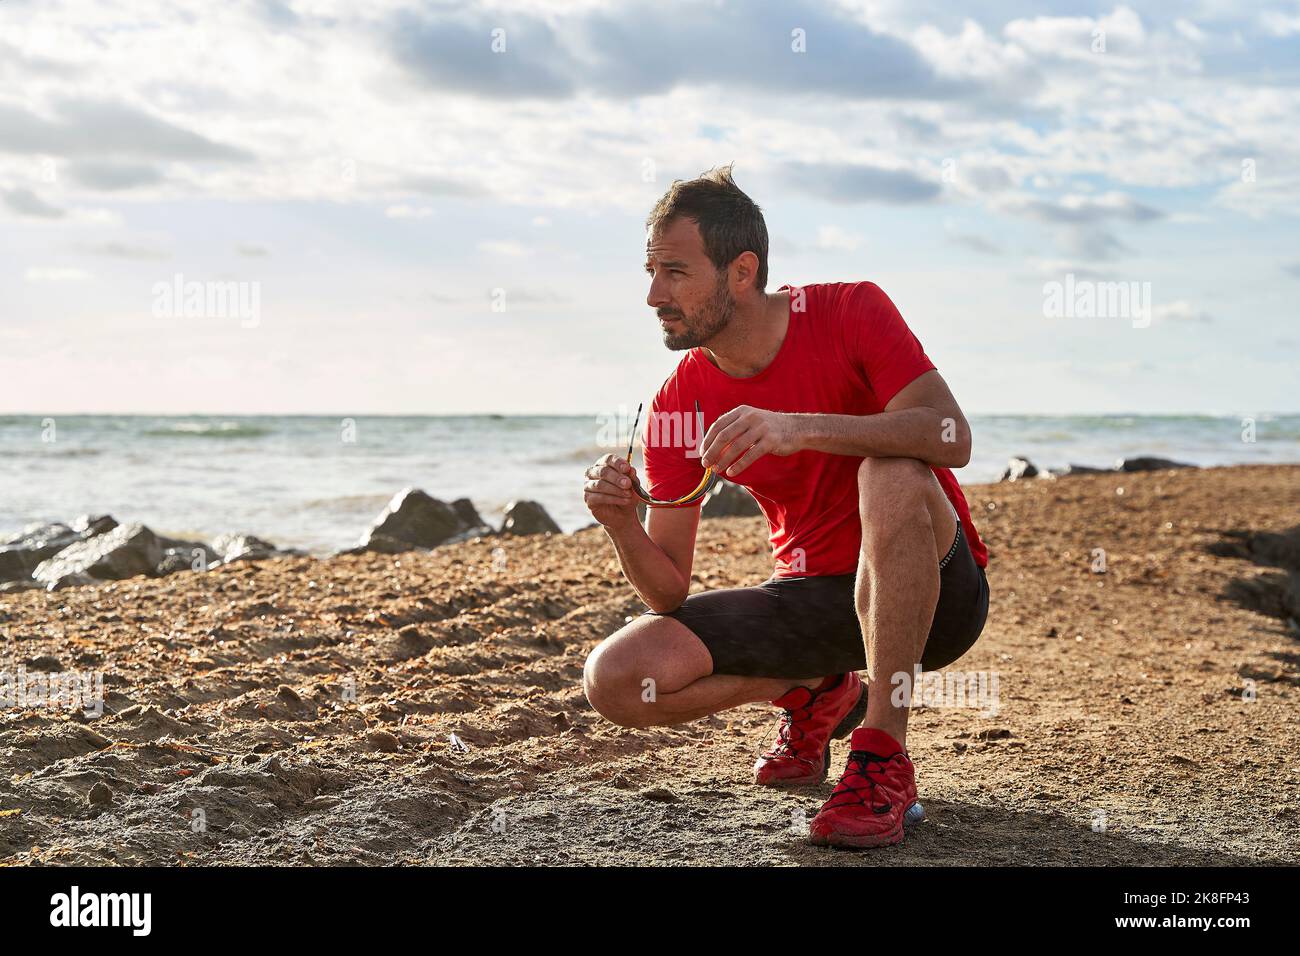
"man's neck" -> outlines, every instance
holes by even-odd
[[[714,365],[727,375],[737,378],[749,378],[757,375],[770,365],[780,350],[788,330],[790,293],[779,292],[772,294],[764,293],[757,303],[746,310],[737,305],[736,314],[726,328],[712,339],[704,349]]]

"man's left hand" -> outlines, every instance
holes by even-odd
[[[709,429],[702,444],[700,462],[706,467],[712,466],[727,477],[738,474],[764,454],[787,456],[801,450],[794,417],[787,414],[742,405],[720,416]]]

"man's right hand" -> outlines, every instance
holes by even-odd
[[[626,460],[613,454],[606,454],[585,471],[584,497],[587,506],[594,519],[607,528],[620,528],[638,522],[636,507],[639,501],[631,490],[636,474],[634,467]]]

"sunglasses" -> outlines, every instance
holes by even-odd
[[[649,507],[655,508],[672,507],[686,507],[701,501],[714,485],[718,477],[715,468],[707,467],[701,480],[693,491],[677,499],[665,500],[651,497],[640,484],[638,479],[633,478],[632,490],[635,496]],[[637,433],[637,426],[644,402],[638,408],[631,432],[626,460],[631,464],[633,448]],[[703,437],[703,416],[697,399],[694,404],[699,436],[701,441]]]

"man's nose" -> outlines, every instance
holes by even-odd
[[[656,310],[671,303],[671,299],[667,293],[667,280],[656,275],[651,282],[647,298],[647,304]]]

